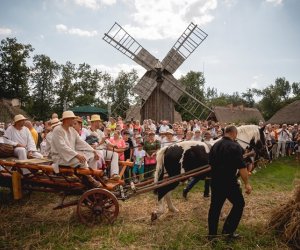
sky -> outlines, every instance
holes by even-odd
[[[300,81],[300,0],[0,0],[0,40],[10,37],[16,37],[18,42],[32,45],[35,50],[33,54],[44,54],[62,65],[69,61],[77,65],[85,62],[93,67],[109,73],[115,77],[120,70],[129,71],[136,68],[140,77],[145,73],[145,69],[138,65],[102,40],[103,36],[116,21],[147,50],[157,58],[162,60],[191,21],[197,25],[209,35],[204,41],[179,68],[175,73],[175,77],[180,77],[190,71],[203,71],[206,79],[206,87],[216,88],[219,94],[224,93],[231,94],[236,91],[240,93],[244,92],[249,88],[256,88],[261,89],[273,84],[278,77],[284,77],[291,83]]]

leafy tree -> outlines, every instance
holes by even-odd
[[[290,103],[293,100],[289,97],[291,92],[291,87],[288,81],[285,80],[285,78],[277,78],[274,85],[272,84],[264,89],[260,90],[255,89],[253,90],[255,94],[262,97],[258,104],[259,109],[261,110],[265,119],[269,119],[272,116],[280,109],[284,106]]]
[[[95,105],[95,104],[97,100],[97,94],[100,88],[99,84],[101,80],[102,76],[101,72],[97,70],[92,71],[91,66],[85,63],[81,64],[80,64],[77,70],[76,75],[75,89],[76,91],[75,101],[74,105],[76,106],[91,105]]]
[[[56,82],[55,87],[55,91],[56,97],[54,111],[60,114],[63,112],[64,108],[64,104],[67,104],[68,106],[72,106],[74,105],[75,93],[75,85],[74,87],[75,79],[75,65],[68,61],[65,65],[61,65],[61,74],[59,80]]]
[[[44,55],[35,55],[33,58],[33,64],[31,76],[31,82],[33,85],[33,93],[32,97],[33,103],[31,109],[31,114],[36,118],[44,120],[49,117],[53,107],[54,103],[54,87],[59,73],[60,67],[56,62],[51,60],[48,56]]]
[[[185,87],[186,91],[195,97],[200,101],[204,103],[205,103],[205,89],[204,87],[205,83],[205,79],[203,73],[201,72],[189,71],[186,75],[181,77],[179,80]],[[175,105],[175,109],[181,114],[183,119],[186,120],[195,119],[193,118],[198,117],[202,114],[203,108],[205,112],[206,110],[202,106],[198,106],[200,107],[195,111],[193,115],[186,111],[190,105],[188,104],[192,101],[188,95],[183,95],[180,99],[178,104]]]
[[[242,97],[245,105],[248,107],[254,107],[255,102],[254,97],[254,92],[253,90],[248,88],[246,92],[242,93]]]
[[[292,90],[293,94],[297,100],[298,99],[300,98],[300,82],[296,83],[298,82],[294,82],[292,85]]]
[[[34,50],[30,44],[25,45],[25,44],[18,43],[16,38],[7,38],[1,41],[0,52],[0,97],[9,98],[20,98],[21,102],[26,100],[29,94],[28,80],[30,75],[30,68],[26,64],[26,60],[30,57],[30,53]]]
[[[129,107],[133,100],[133,94],[132,89],[138,78],[138,76],[136,70],[133,70],[127,73],[123,71],[120,72],[115,80],[113,82],[111,77],[106,76],[107,78],[105,82],[105,86],[103,90],[107,94],[104,94],[108,97],[112,104],[112,108],[113,113],[121,115],[122,117],[126,117],[126,113],[125,112]]]

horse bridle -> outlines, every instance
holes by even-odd
[[[241,139],[237,138],[236,137],[236,141],[240,141],[250,146],[251,148],[251,146],[250,142],[247,142]],[[270,154],[266,144],[264,146],[267,152],[269,158],[270,158]],[[253,148],[256,154],[257,154],[258,148],[257,150],[256,144]]]

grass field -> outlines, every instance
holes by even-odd
[[[35,193],[19,202],[12,201],[9,197],[8,191],[4,189],[0,190],[1,205],[0,210],[0,249],[130,249],[211,249],[211,243],[206,239],[207,227],[207,216],[209,205],[209,200],[202,198],[203,182],[199,182],[195,188],[190,192],[188,201],[184,201],[181,196],[183,185],[179,186],[173,193],[173,202],[180,211],[179,213],[167,213],[154,223],[150,223],[150,215],[156,204],[154,195],[150,193],[136,197],[124,202],[120,201],[120,214],[114,225],[101,225],[90,228],[79,223],[74,207],[67,208],[62,210],[51,210],[60,199],[56,194]],[[285,158],[274,162],[251,176],[251,183],[254,189],[251,195],[245,195],[246,205],[243,217],[238,230],[243,236],[239,241],[229,242],[220,237],[212,249],[289,249],[280,239],[280,237],[267,229],[266,225],[272,210],[284,203],[291,197],[295,179],[300,178],[300,167],[294,158]],[[224,210],[227,214],[230,206],[226,203]],[[221,229],[223,221],[221,219],[219,227]]]

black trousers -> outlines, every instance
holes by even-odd
[[[241,219],[245,203],[240,187],[237,183],[224,186],[225,184],[219,185],[221,184],[217,184],[211,183],[211,202],[208,217],[209,235],[217,235],[218,225],[220,213],[226,199],[228,199],[233,205],[231,210],[225,221],[222,232],[226,234],[234,233]]]
[[[185,191],[188,192],[193,188],[193,186],[197,184],[199,182],[197,181],[203,180],[203,178],[202,176],[197,176],[192,178],[190,179],[192,180],[190,180],[185,188]],[[204,180],[205,180],[204,185],[204,196],[209,196],[210,188],[210,179],[206,178]]]

